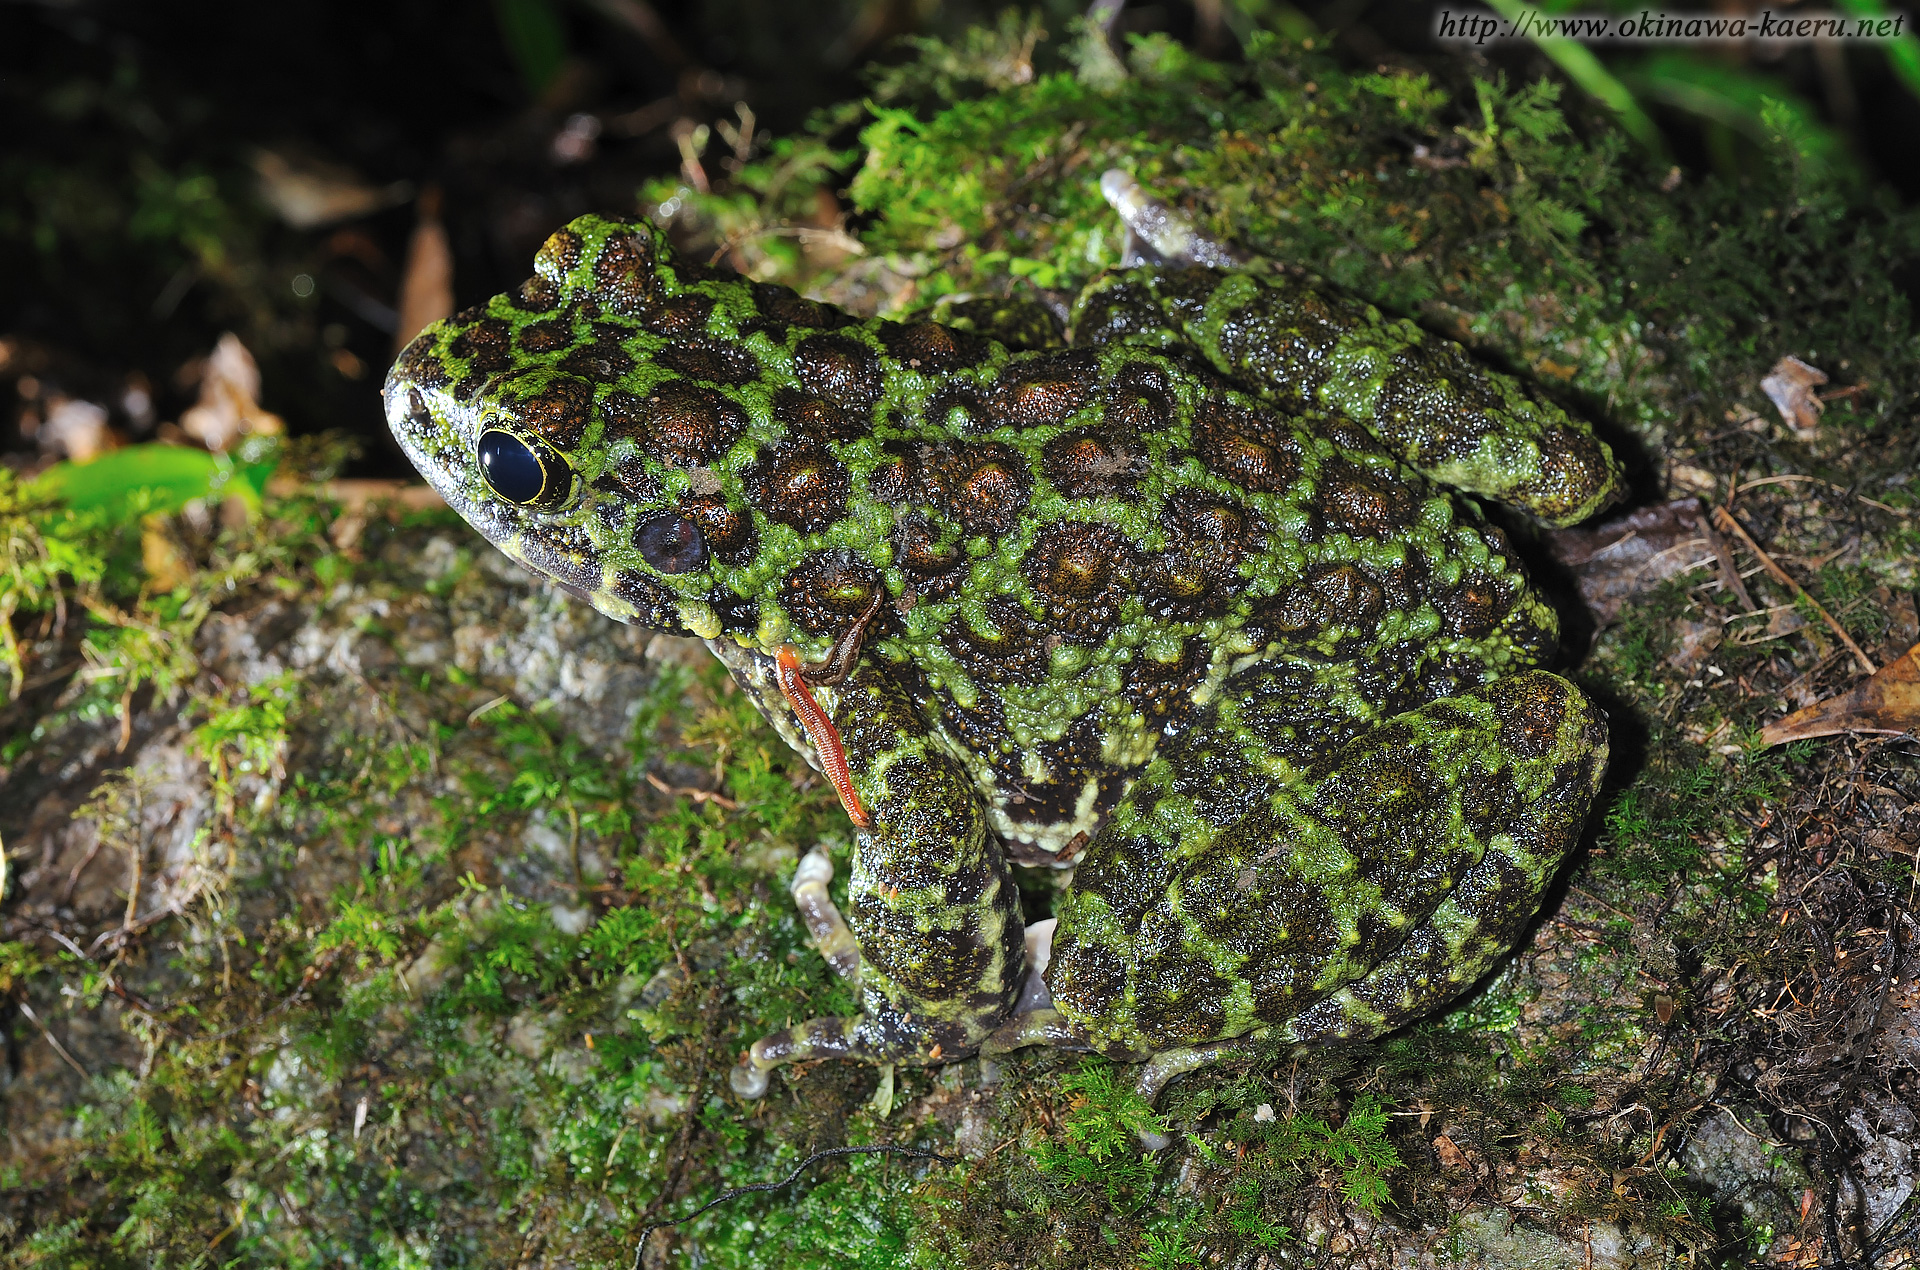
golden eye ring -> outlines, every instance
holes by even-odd
[[[539,510],[555,510],[570,501],[574,488],[573,471],[565,458],[544,441],[496,427],[483,430],[477,445],[477,459],[483,479],[496,495],[518,506]]]

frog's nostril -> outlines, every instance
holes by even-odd
[[[477,447],[478,461],[486,483],[501,497],[522,506],[552,507],[562,501],[571,489],[571,472],[563,458],[542,443],[532,443],[503,429],[489,429],[482,434]]]

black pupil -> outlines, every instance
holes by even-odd
[[[478,446],[478,459],[485,479],[491,488],[503,498],[519,504],[530,504],[540,499],[547,479],[545,470],[538,457],[526,443],[512,434],[497,429],[483,433]]]
[[[698,527],[689,519],[664,512],[644,522],[635,533],[635,542],[643,557],[653,567],[666,574],[681,574],[700,567],[706,560],[706,550]]]

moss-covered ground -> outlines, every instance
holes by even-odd
[[[0,820],[11,878],[0,916],[7,1061],[0,1073],[0,1267],[627,1265],[642,1229],[837,1145],[898,1144],[945,1158],[846,1155],[652,1236],[648,1265],[768,1267],[1413,1264],[1895,1264],[1914,1238],[1911,1208],[1856,1164],[1889,1135],[1913,1134],[1914,855],[1920,850],[1920,750],[1912,737],[1839,737],[1762,749],[1759,726],[1854,681],[1859,671],[1816,614],[1733,547],[1751,605],[1708,563],[1637,594],[1596,634],[1573,623],[1571,671],[1611,712],[1615,759],[1595,827],[1525,948],[1455,1011],[1373,1045],[1268,1054],[1186,1078],[1148,1108],[1118,1066],[1051,1053],[888,1073],[825,1062],[781,1072],[764,1102],[741,1103],[724,1079],[741,1047],[772,1027],[849,1004],[803,937],[784,888],[799,853],[849,845],[837,802],[695,646],[621,630],[517,575],[447,514],[364,513],[324,497],[331,455],[311,444],[279,454],[281,480],[259,507],[71,510],[0,474],[0,607],[14,697],[0,712]],[[922,55],[807,134],[774,142],[706,193],[668,182],[640,193],[692,248],[865,309],[919,310],[962,295],[1060,296],[1118,260],[1121,235],[1095,184],[1121,165],[1219,235],[1459,337],[1589,412],[1633,462],[1638,501],[1694,494],[1721,504],[1879,662],[1913,645],[1920,514],[1913,281],[1920,227],[1776,111],[1762,181],[1696,177],[1646,155],[1552,84],[1348,71],[1310,40],[1257,39],[1233,67],[1148,39],[1125,59],[1073,35],[1038,43],[1014,20]],[[1812,434],[1790,431],[1757,386],[1786,353],[1826,368],[1836,391]],[[820,187],[850,174],[855,233],[801,233]]]

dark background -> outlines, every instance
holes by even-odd
[[[19,426],[63,395],[104,404],[121,439],[145,439],[194,400],[193,368],[224,330],[236,331],[261,363],[264,401],[298,435],[339,428],[360,442],[359,474],[405,474],[380,419],[377,388],[392,353],[395,297],[419,189],[437,189],[454,251],[457,302],[469,305],[522,279],[540,239],[583,210],[632,210],[642,181],[678,170],[675,121],[735,120],[741,102],[773,136],[796,133],[819,108],[869,92],[872,66],[912,55],[903,36],[949,36],[997,16],[997,5],[900,0],[721,0],[648,6],[629,0],[323,0],[25,3],[0,6],[0,460],[28,471],[55,458]],[[1920,198],[1920,105],[1895,78],[1878,48],[1790,49],[1766,60],[1741,51],[1688,50],[1699,65],[1792,99],[1830,127],[1883,198]],[[1458,64],[1525,77],[1550,69],[1528,44],[1445,50],[1431,40],[1434,5],[1403,0],[1307,0],[1297,10],[1265,4],[1264,20],[1331,31],[1354,64]],[[391,206],[321,227],[294,228],[261,201],[255,167],[261,151],[377,189],[394,187]],[[1178,1],[1128,6],[1117,31],[1165,31],[1224,61],[1238,58],[1242,11]],[[1650,105],[1681,165],[1746,178],[1740,128],[1654,99]],[[1052,38],[1035,59],[1042,70],[1057,64],[1077,5],[1041,5]],[[568,126],[600,134],[567,148]],[[1601,50],[1610,62],[1631,62],[1639,51]]]

